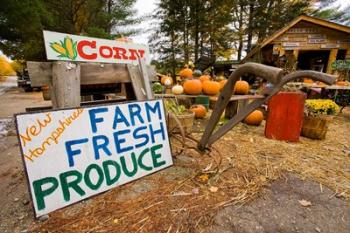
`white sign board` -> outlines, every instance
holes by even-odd
[[[145,58],[146,63],[150,63],[150,55],[148,45],[137,44],[129,42],[123,42],[114,40],[110,40],[87,37],[67,34],[48,31],[43,31],[44,36],[44,40],[47,58],[49,60],[59,60],[70,61],[91,62],[112,63],[133,64],[137,64],[139,58]]]
[[[29,187],[35,211],[37,217],[77,202],[89,197],[163,169],[173,164],[166,124],[166,119],[162,100],[152,100],[154,101],[136,102],[124,104],[61,110],[37,113],[29,113],[16,115],[16,121],[21,150],[28,180]]]
[[[293,47],[300,46],[300,43],[296,42],[286,42],[282,43],[282,46],[289,47]]]

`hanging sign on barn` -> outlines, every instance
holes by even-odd
[[[37,113],[28,113],[16,115],[16,121],[21,150],[35,212],[37,217],[77,202],[84,199],[163,169],[173,165],[163,104],[161,100],[144,101],[124,104],[82,108],[61,110]]]
[[[90,62],[113,63],[130,64],[137,63],[139,58],[145,58],[146,63],[150,63],[150,55],[148,45],[137,44],[129,42],[125,42],[114,40],[101,39],[67,34],[48,31],[43,31],[47,60],[58,60],[71,61]]]

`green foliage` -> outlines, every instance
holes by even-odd
[[[93,36],[101,38],[114,38],[123,35],[128,35],[134,31],[125,30],[126,26],[133,24],[138,21],[134,17],[135,12],[132,7],[136,0],[23,0],[19,1],[11,0],[2,0],[0,7],[0,49],[6,54],[15,59],[37,60],[45,60],[45,55],[42,30],[56,31],[66,33]]]
[[[170,112],[176,115],[180,115],[184,113],[186,109],[187,108],[183,105],[178,104],[176,99],[166,99],[164,100],[165,108],[168,111],[166,112]]]
[[[176,71],[190,60],[195,61],[202,56],[214,57],[228,60],[232,58],[232,54],[236,53],[239,61],[244,56],[244,52],[248,52],[254,47],[253,42],[259,43],[297,17],[301,14],[308,14],[330,20],[345,24],[349,24],[350,6],[342,11],[330,4],[335,0],[315,0],[311,1],[305,0],[202,0],[160,0],[157,11],[155,12],[154,17],[159,23],[149,41],[152,49],[159,59],[157,66],[160,72],[165,71],[175,76]]]

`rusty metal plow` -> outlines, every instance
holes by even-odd
[[[286,75],[282,69],[255,63],[245,63],[237,68],[230,76],[220,95],[207,125],[200,141],[198,144],[198,150],[204,151],[206,147],[211,145],[225,134],[252,112],[270,99],[274,95],[278,93],[286,83],[300,78],[307,77],[314,80],[323,82],[330,85],[335,82],[335,77],[324,73],[313,71],[297,71]],[[214,132],[214,130],[233,93],[233,88],[235,84],[240,78],[242,76],[248,74],[253,74],[266,80],[274,86],[263,94],[264,98],[255,100],[246,106],[241,110],[224,125]]]

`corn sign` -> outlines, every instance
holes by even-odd
[[[147,45],[137,44],[125,41],[110,40],[79,36],[47,31],[43,31],[47,58],[49,60],[79,61],[84,62],[120,63],[125,64],[130,64],[137,63],[139,58],[145,58],[146,63],[150,63],[149,49]]]

